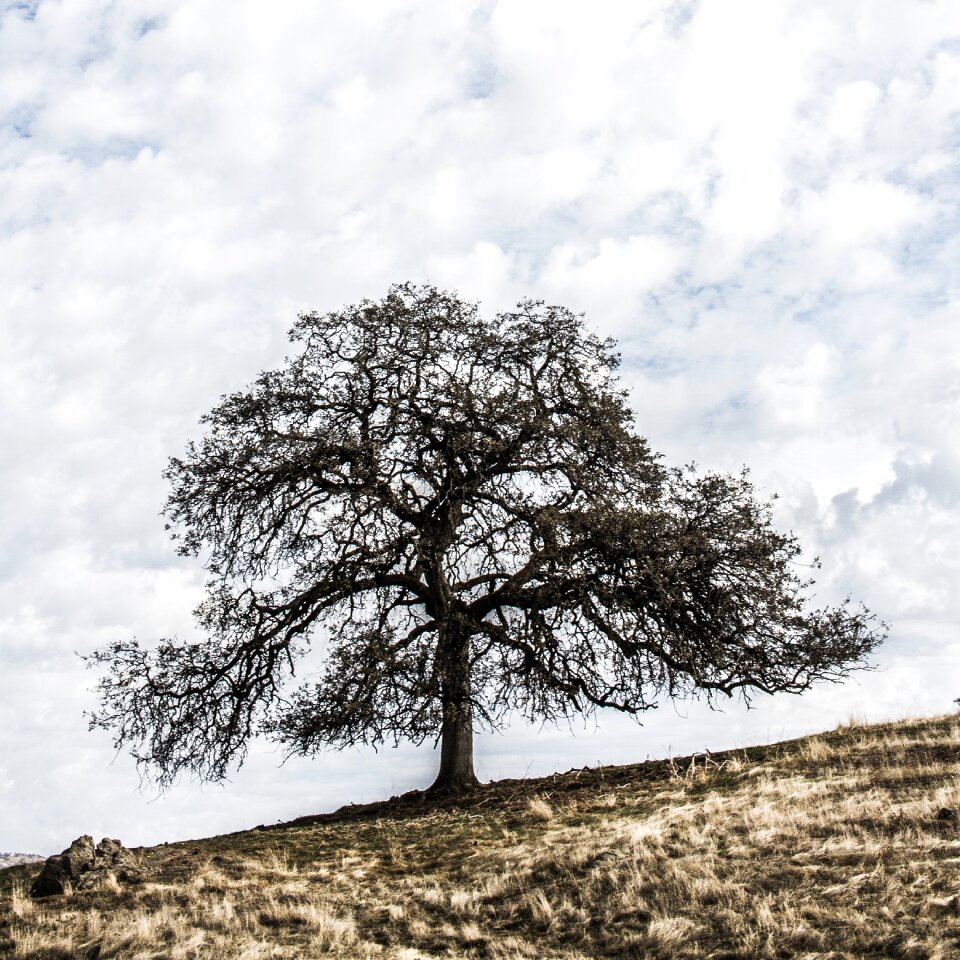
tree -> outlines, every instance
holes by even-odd
[[[196,616],[205,639],[190,644],[167,638],[150,651],[134,641],[118,642],[91,657],[107,668],[92,725],[108,729],[167,785],[182,771],[221,780],[255,734],[267,733],[302,755],[323,747],[440,738],[440,769],[433,790],[460,790],[474,785],[473,736],[475,725],[495,726],[513,709],[531,718],[557,718],[606,707],[638,715],[664,695],[803,691],[818,679],[838,679],[863,662],[884,632],[865,607],[807,610],[807,582],[796,576],[797,541],[773,529],[769,504],[757,497],[746,477],[666,468],[633,428],[633,417],[615,375],[619,360],[612,341],[600,341],[570,310],[529,300],[491,320],[481,319],[475,306],[431,287],[401,285],[379,302],[366,301],[328,315],[302,314],[290,335],[301,351],[205,415],[206,435],[165,471],[172,488],[165,511],[183,556],[205,556],[210,589]],[[311,643],[324,653],[320,679],[291,691],[289,678]]]

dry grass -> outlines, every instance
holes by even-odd
[[[554,813],[553,809],[547,800],[541,797],[532,797],[528,802],[527,807],[530,818],[535,821],[545,822],[549,822],[554,819]]]
[[[536,782],[491,784],[458,806],[410,798],[298,824],[146,850],[140,855],[153,881],[135,889],[115,885],[33,903],[21,886],[36,866],[0,872],[0,955],[38,960],[200,958],[377,958],[401,960],[468,957],[516,960],[595,957],[838,960],[869,957],[940,960],[960,957],[960,833],[956,821],[937,819],[941,807],[960,808],[960,717],[878,726],[857,725],[791,743],[637,766],[573,772]]]

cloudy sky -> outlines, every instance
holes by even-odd
[[[117,836],[130,845],[199,836],[379,798],[430,782],[436,759],[429,748],[330,754],[284,765],[271,745],[257,745],[247,766],[222,788],[184,783],[163,797],[140,783],[131,761],[84,724],[94,678],[76,656],[116,639],[190,635],[203,570],[175,556],[160,519],[165,458],[180,453],[205,409],[283,358],[295,314],[382,296],[392,281],[433,281],[495,312],[530,294],[583,311],[598,331],[619,338],[639,428],[669,460],[732,470],[746,463],[763,491],[780,493],[776,518],[820,558],[819,599],[861,598],[893,627],[874,671],[846,684],[711,713],[699,704],[664,704],[639,727],[614,718],[562,730],[518,725],[478,743],[482,779],[761,742],[833,727],[839,722],[948,712],[960,693],[960,521],[960,221],[960,5],[953,0],[644,0],[586,3],[549,0],[258,3],[236,0],[0,0],[0,850],[57,851],[80,833]]]

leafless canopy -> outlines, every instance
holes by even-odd
[[[367,301],[329,315],[302,315],[290,335],[300,352],[204,416],[206,436],[166,470],[172,489],[166,510],[183,554],[204,556],[210,576],[208,597],[197,612],[202,642],[162,641],[152,649],[121,641],[93,655],[106,668],[95,725],[110,729],[167,783],[184,769],[217,780],[239,761],[252,734],[267,732],[302,754],[333,745],[433,738],[480,724],[495,725],[512,709],[534,718],[552,718],[604,707],[639,714],[665,694],[803,691],[816,679],[836,679],[863,662],[884,631],[863,607],[808,610],[796,565],[796,539],[772,529],[769,506],[757,498],[746,477],[665,468],[638,434],[615,375],[618,359],[612,342],[598,340],[571,311],[531,300],[488,321],[470,304],[433,288],[403,285],[378,302]],[[324,669],[314,682],[296,688],[289,678],[310,643],[322,649]]]

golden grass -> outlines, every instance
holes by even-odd
[[[23,882],[37,867],[0,872],[0,955],[41,960],[76,958],[137,960],[229,958],[381,958],[387,960],[470,957],[515,960],[595,957],[836,960],[871,957],[941,960],[960,957],[960,833],[956,821],[938,819],[940,808],[960,808],[960,716],[870,727],[860,724],[786,744],[635,766],[575,772],[535,782],[491,784],[457,805],[414,798],[308,822],[141,851],[151,882],[129,889],[116,884],[35,903],[24,894]]]
[[[533,797],[528,801],[527,808],[530,818],[536,821],[549,822],[554,819],[554,812],[548,801],[541,797]]]

